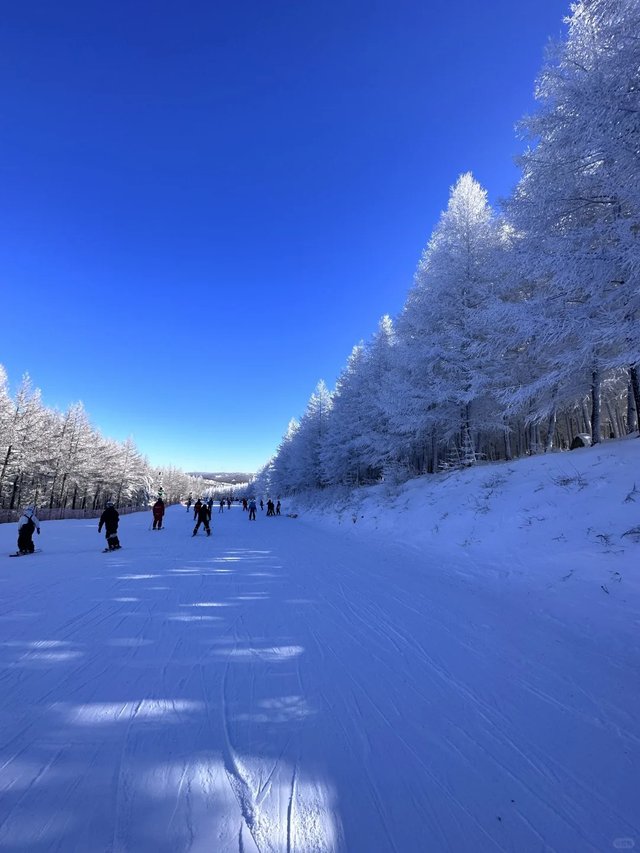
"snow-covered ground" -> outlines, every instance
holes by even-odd
[[[150,516],[127,516],[121,522],[122,551],[105,554],[93,520],[43,523],[40,555],[0,560],[0,849],[15,851],[123,851],[140,852],[395,851],[474,851],[602,851],[640,847],[640,746],[638,664],[640,537],[622,534],[640,524],[640,441],[627,440],[586,451],[535,458],[411,482],[393,494],[385,486],[365,491],[332,510],[250,522],[239,507],[213,517],[213,537],[190,538],[192,519],[181,507],[169,509],[164,532],[149,531]],[[0,548],[6,554],[15,548],[15,524],[0,526]]]

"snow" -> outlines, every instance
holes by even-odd
[[[639,537],[623,534],[640,524],[640,442],[636,439],[415,480],[401,487],[379,486],[336,498],[330,509],[283,503],[300,516],[249,520],[239,507],[213,516],[212,536],[191,538],[192,518],[182,506],[168,509],[164,532],[149,531],[151,513],[126,516],[120,524],[121,551],[105,554],[95,521],[43,522],[39,555],[0,562],[0,849],[15,851],[262,851],[519,851],[600,851],[640,845],[638,687]],[[15,548],[16,525],[1,525],[0,544],[7,554]]]

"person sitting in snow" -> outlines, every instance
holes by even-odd
[[[121,548],[117,533],[119,521],[119,515],[112,501],[108,501],[99,521],[98,531],[99,533],[104,525],[108,550],[115,550]]]
[[[39,536],[40,532],[40,523],[35,513],[35,507],[27,506],[18,522],[18,538],[17,545],[19,554],[29,554],[34,552],[35,548],[33,541],[33,534],[36,530]]]
[[[165,511],[165,506],[163,501],[160,497],[152,507],[153,517],[153,529],[162,529],[163,523],[163,518]]]

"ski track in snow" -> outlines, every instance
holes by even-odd
[[[37,561],[0,559],[0,850],[125,853],[359,853],[601,851],[640,840],[637,646],[612,637],[605,612],[594,609],[585,625],[574,611],[564,621],[540,593],[509,580],[509,571],[461,571],[434,553],[378,541],[370,544],[287,517],[249,521],[239,507],[213,517],[212,536],[191,538],[191,515],[178,507],[168,510],[164,535],[156,539],[145,516],[125,516],[121,523],[122,551],[104,554],[94,524],[74,521],[43,523],[42,552]],[[616,613],[622,637],[637,632],[637,607]],[[15,538],[14,525],[2,525],[0,539],[8,554]]]

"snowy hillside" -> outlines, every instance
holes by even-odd
[[[385,485],[306,496],[290,503],[295,511],[308,518],[345,527],[353,536],[382,536],[445,555],[457,571],[495,572],[498,577],[519,577],[534,585],[558,581],[587,582],[618,596],[640,586],[640,441],[634,436],[593,447],[567,452],[546,454],[415,479],[401,486]]]

